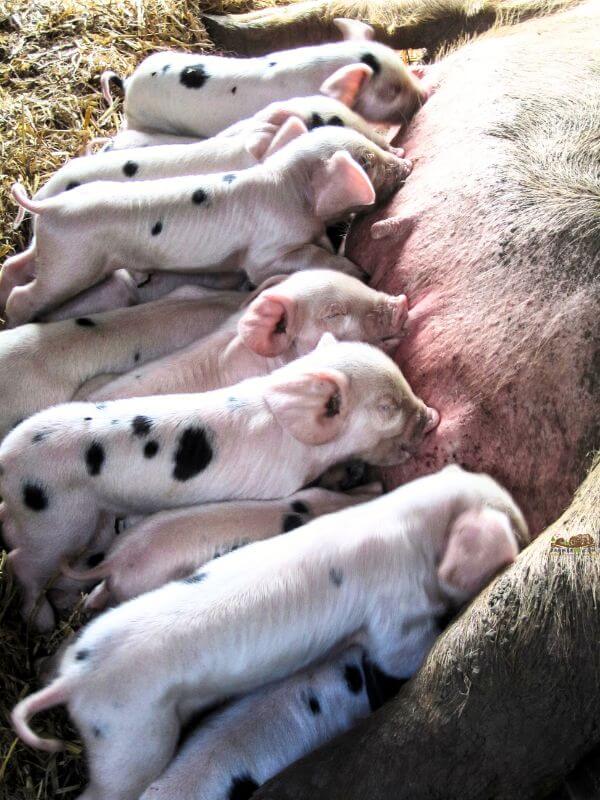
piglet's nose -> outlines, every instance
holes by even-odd
[[[438,425],[440,421],[440,416],[438,411],[428,406],[426,411],[427,415],[427,421],[423,431],[425,435],[435,429]]]
[[[402,329],[407,318],[408,314],[408,302],[405,295],[399,295],[395,300],[393,304],[392,319],[392,327],[394,331],[398,331]]]

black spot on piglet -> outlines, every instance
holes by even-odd
[[[177,448],[174,455],[174,465],[173,476],[176,480],[185,481],[197,475],[206,468],[213,458],[213,451],[206,432],[202,427],[191,426],[183,431],[179,439]]]
[[[86,451],[85,456],[85,460],[88,472],[92,476],[96,476],[100,474],[105,460],[105,452],[103,446],[97,442],[93,442]]]
[[[222,177],[222,181],[225,183],[230,184],[237,179],[237,175],[233,173],[227,173]]]
[[[337,568],[332,567],[329,571],[329,578],[332,584],[337,587],[341,586],[343,579],[343,574],[341,570]]]
[[[247,772],[233,778],[231,784],[228,795],[228,800],[248,800],[257,789],[258,789],[259,785],[253,777]]]
[[[358,694],[362,691],[364,683],[362,673],[359,667],[353,664],[349,664],[345,666],[344,677],[349,690],[354,694]]]
[[[75,324],[82,327],[95,327],[96,323],[91,319],[87,317],[81,317],[75,319]]]
[[[132,429],[133,435],[140,437],[146,436],[150,431],[152,427],[152,423],[151,419],[146,416],[142,415],[137,415],[132,421]]]
[[[187,88],[195,89],[200,88],[204,85],[209,76],[203,64],[197,64],[195,65],[187,66],[180,72],[180,83]]]
[[[206,579],[207,574],[203,572],[199,573],[196,573],[183,579],[182,582],[186,584],[195,584],[200,583]]]
[[[311,119],[309,125],[309,129],[313,130],[312,129],[323,126],[325,125],[325,121],[321,115],[316,112],[312,114]]]
[[[376,75],[380,73],[381,69],[381,66],[378,60],[374,55],[370,53],[365,53],[361,58],[361,62],[364,63],[371,68]]]
[[[159,443],[153,440],[146,443],[144,450],[144,456],[149,459],[154,457],[158,453],[159,447]]]
[[[305,523],[298,514],[286,514],[283,519],[283,527],[282,525],[283,532],[288,532],[301,526]]]
[[[155,236],[160,234],[162,232],[163,226],[162,222],[159,219],[153,226],[151,230],[151,235]]]
[[[125,176],[129,177],[133,177],[137,173],[139,166],[136,162],[129,160],[124,164],[123,168],[123,172]]]
[[[291,509],[295,512],[299,514],[309,514],[310,512],[308,505],[301,501],[294,501],[291,505]]]
[[[76,660],[81,661],[86,660],[89,656],[90,655],[90,651],[86,649],[83,649],[76,652],[75,657]]]
[[[308,697],[308,705],[313,715],[317,715],[321,713],[321,707],[319,702],[317,698],[312,694]]]
[[[328,125],[335,126],[344,127],[344,123],[342,119],[337,115],[333,115],[328,121]]]
[[[206,192],[202,189],[197,189],[192,196],[192,202],[195,204],[202,204],[206,200],[207,196]]]
[[[23,501],[26,507],[34,511],[39,512],[47,508],[48,504],[48,499],[42,487],[36,484],[30,483],[26,483],[23,488]]]
[[[80,183],[75,181],[71,181],[66,185],[65,190],[65,191],[69,191],[80,186],[81,185]]]

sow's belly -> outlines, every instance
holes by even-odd
[[[552,72],[558,55],[539,60],[549,66],[522,78],[523,35],[512,35],[476,42],[435,67],[438,89],[414,120],[401,142],[415,166],[404,187],[384,210],[363,220],[351,232],[346,253],[371,274],[374,286],[395,293],[405,291],[410,303],[409,331],[395,357],[417,394],[441,413],[440,426],[426,438],[416,458],[387,472],[386,481],[390,488],[456,461],[471,470],[489,472],[514,493],[536,535],[564,509],[585,473],[591,449],[598,444],[600,377],[597,266],[593,277],[589,255],[564,226],[564,214],[556,213],[556,192],[544,188],[545,159],[565,157],[560,128],[578,124],[576,119],[561,120],[543,94],[544,83],[561,79]],[[387,238],[372,239],[371,224],[392,217]],[[556,51],[548,22],[539,35],[532,25],[529,35]],[[547,137],[538,137],[538,126],[544,124],[544,114],[554,119]]]

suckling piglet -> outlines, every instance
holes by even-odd
[[[129,128],[189,135],[213,136],[238,120],[248,117],[272,102],[321,92],[342,101],[368,120],[379,122],[402,123],[426,100],[426,92],[416,77],[403,63],[400,55],[387,46],[374,42],[374,31],[370,26],[354,20],[338,19],[336,23],[344,36],[342,42],[275,52],[260,58],[241,59],[167,51],[153,54],[144,60],[129,78],[122,81],[125,94],[125,117]],[[102,84],[105,90],[110,78],[119,78],[112,73],[105,73]]]
[[[26,322],[95,284],[122,266],[142,272],[166,271],[191,272],[244,270],[255,284],[277,272],[292,272],[300,268],[323,266],[356,271],[351,262],[322,248],[326,225],[389,196],[410,171],[409,163],[382,149],[357,132],[328,125],[296,138],[262,163],[240,172],[123,183],[98,181],[38,202],[27,199],[19,185],[12,190],[20,203],[35,213],[34,241],[28,250],[6,261],[0,279],[0,292],[5,271],[27,269],[36,275],[29,283],[12,288],[6,304],[6,314],[12,326]],[[287,124],[305,127],[293,117]]]
[[[174,754],[181,726],[194,712],[284,678],[326,657],[340,647],[360,647],[373,665],[395,678],[409,677],[419,666],[437,635],[436,617],[477,593],[499,569],[511,563],[528,539],[526,523],[510,495],[488,476],[471,474],[455,466],[408,484],[377,499],[320,518],[295,531],[257,543],[210,562],[193,575],[136,598],[104,614],[87,626],[63,657],[58,677],[46,688],[22,701],[13,712],[13,726],[26,743],[49,750],[59,749],[60,743],[39,738],[28,725],[29,717],[45,708],[65,703],[87,747],[90,783],[80,800],[134,800],[158,778]],[[278,713],[272,705],[265,715],[266,732],[258,725],[246,752],[261,781],[268,777],[268,715]],[[288,761],[303,745],[303,721],[300,715],[286,737]],[[200,795],[204,800],[226,797],[236,775],[227,772],[233,762],[224,757],[219,793]],[[351,723],[351,696],[331,711]],[[196,765],[202,771],[206,750],[201,744]],[[330,674],[329,686],[347,676]],[[363,678],[355,672],[350,690]],[[230,748],[245,748],[232,737]],[[179,797],[175,783],[169,798]],[[202,773],[194,775],[201,785]]]
[[[288,496],[321,474],[328,467],[355,455],[377,465],[392,465],[407,460],[439,421],[439,415],[415,396],[395,363],[381,351],[363,343],[337,342],[331,334],[325,334],[316,350],[269,374],[212,392],[135,398],[104,403],[72,403],[57,406],[34,415],[11,431],[0,446],[0,494],[5,500],[0,514],[11,550],[9,558],[24,590],[24,615],[30,615],[44,586],[65,558],[85,548],[93,537],[101,511],[125,515],[227,499],[272,499]],[[39,603],[35,622],[42,627],[51,627],[54,618],[48,601]]]
[[[42,200],[89,182],[100,180],[128,182],[197,174],[201,175],[245,169],[261,162],[284,143],[286,133],[281,127],[292,118],[299,118],[309,130],[326,125],[346,127],[357,131],[383,149],[390,149],[385,139],[379,135],[357,114],[340,102],[322,95],[302,97],[272,104],[249,119],[241,121],[217,136],[190,144],[168,144],[130,149],[126,152],[103,152],[70,160],[53,175],[34,195],[34,201]]]
[[[389,295],[370,288],[354,277],[330,270],[311,269],[270,279],[246,300],[243,308],[235,312],[214,332],[179,350],[135,368],[97,386],[97,374],[91,387],[81,386],[78,398],[96,401],[151,395],[206,391],[233,384],[250,377],[267,374],[313,349],[324,333],[332,333],[340,341],[364,341],[392,352],[400,342],[408,312],[406,297]]]
[[[171,580],[190,575],[206,562],[251,543],[287,532],[303,525],[312,519],[368,500],[381,494],[381,484],[372,484],[345,494],[316,487],[302,490],[284,499],[254,501],[250,500],[213,503],[159,512],[134,524],[122,535],[100,563],[91,569],[79,570],[63,565],[63,574],[76,580],[99,583],[86,602],[86,608],[101,609],[108,603],[116,604],[161,586]]]

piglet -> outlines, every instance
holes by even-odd
[[[338,101],[324,96],[294,98],[286,102],[275,103],[213,138],[191,144],[166,144],[149,148],[133,148],[126,153],[114,152],[100,152],[92,158],[85,156],[71,160],[55,173],[34,196],[34,201],[43,200],[91,181],[136,181],[190,175],[200,175],[245,169],[261,162],[276,148],[284,144],[286,136],[294,135],[296,129],[292,126],[282,127],[292,119],[300,119],[308,130],[326,125],[346,127],[357,131],[383,149],[389,150],[386,140],[375,132],[360,116]]]
[[[46,324],[32,323],[10,330],[0,332],[0,438],[23,419],[44,408],[76,398],[85,383],[87,393],[125,372],[141,367],[144,363],[158,358],[210,333],[236,312],[245,296],[235,292],[216,292],[183,286],[164,299],[136,307]]]
[[[315,665],[294,675],[255,691],[204,717],[192,731],[186,731],[180,749],[162,775],[151,783],[139,800],[217,800],[250,798],[257,788],[292,763],[350,728],[371,713],[372,683],[369,671],[364,668],[364,656],[362,647],[354,646],[323,663]]]
[[[396,365],[383,353],[367,344],[339,342],[326,333],[316,350],[271,373],[214,392],[135,398],[103,403],[72,403],[53,407],[29,418],[9,433],[0,446],[0,495],[5,499],[0,515],[8,543],[14,548],[8,557],[24,589],[24,615],[31,615],[40,592],[65,557],[84,549],[93,538],[102,511],[125,515],[227,499],[273,499],[291,495],[334,464],[356,455],[376,465],[391,465],[407,460],[439,421],[439,415],[415,396]],[[48,602],[41,602],[35,620],[40,627],[52,627],[54,617]]]
[[[129,128],[201,136],[213,136],[238,120],[248,117],[271,102],[321,92],[342,101],[368,120],[379,122],[402,123],[425,101],[426,94],[415,75],[405,67],[399,54],[388,47],[373,41],[374,31],[370,26],[354,20],[339,19],[335,22],[345,38],[343,42],[276,52],[263,57],[246,59],[172,52],[155,53],[144,60],[129,78],[122,82],[125,94],[125,117]]]
[[[411,483],[370,502],[327,515],[282,536],[255,543],[210,562],[193,575],[132,600],[104,614],[87,626],[63,658],[58,677],[46,688],[19,703],[11,715],[16,732],[28,744],[48,750],[58,750],[60,743],[40,738],[27,724],[33,713],[65,703],[85,743],[89,761],[90,786],[79,799],[136,800],[166,768],[174,753],[182,725],[193,713],[231,697],[242,695],[314,664],[340,648],[359,647],[375,668],[397,680],[408,677],[419,667],[437,634],[436,618],[476,594],[499,570],[512,562],[528,539],[527,527],[511,496],[488,476],[470,474],[454,466]],[[242,759],[247,753],[247,779],[255,785],[311,744],[303,730],[313,723],[310,694],[279,747],[288,752],[272,761],[269,732],[278,707],[254,702],[255,738],[247,744],[232,736],[225,745]],[[339,719],[338,729],[351,723],[363,677],[353,667],[342,675],[332,670],[327,681],[333,693],[336,682],[346,682],[345,702],[326,710]],[[197,760],[187,762],[186,799],[203,779],[202,771],[217,733],[200,741]],[[243,775],[229,771],[236,760],[224,752],[222,778],[202,800],[223,798]],[[178,797],[178,759],[174,760],[170,799]]]
[[[97,401],[139,396],[207,391],[236,383],[246,378],[266,374],[313,350],[324,333],[331,333],[339,340],[369,342],[392,353],[401,340],[407,315],[407,301],[404,295],[393,296],[374,290],[355,278],[332,270],[311,269],[286,276],[279,276],[268,280],[245,300],[244,307],[234,314],[213,333],[177,351],[138,367],[112,380],[103,380],[101,386],[80,386],[79,398]]]
[[[75,570],[64,564],[62,573],[75,580],[101,582],[87,599],[86,608],[101,610],[107,603],[116,604],[161,586],[171,580],[190,575],[206,562],[251,543],[290,531],[321,515],[334,512],[342,508],[364,502],[382,493],[382,484],[371,484],[346,494],[315,487],[303,490],[285,499],[215,503],[161,512],[144,519],[131,527],[97,566],[87,570]]]
[[[245,270],[251,281],[258,283],[276,272],[292,272],[302,268],[323,266],[356,272],[354,264],[322,248],[327,223],[374,204],[377,194],[382,201],[402,182],[410,168],[407,162],[383,150],[357,132],[344,128],[327,126],[300,136],[259,165],[239,172],[126,183],[94,182],[40,202],[28,200],[18,185],[12,190],[20,203],[36,213],[34,244],[26,251],[6,261],[0,281],[0,292],[5,272],[33,268],[36,277],[26,285],[13,287],[5,307],[11,326],[26,322],[96,283],[123,266],[143,272],[166,271]]]

